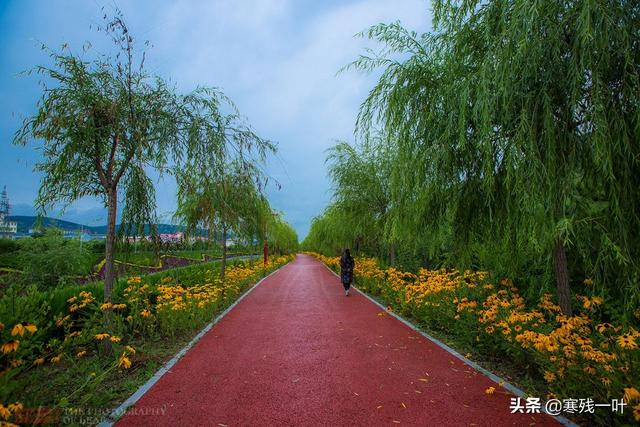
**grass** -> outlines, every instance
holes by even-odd
[[[117,253],[114,258],[118,261],[146,266],[157,266],[159,261],[157,255],[152,251],[146,251],[142,252]]]
[[[118,369],[108,370],[113,361],[97,356],[78,360],[68,359],[61,366],[47,365],[23,373],[15,383],[15,387],[22,388],[21,394],[28,397],[23,403],[27,409],[40,406],[49,407],[66,407],[115,408],[142,385],[165,363],[190,341],[201,326],[192,330],[181,333],[170,339],[163,337],[156,340],[132,340],[129,344],[137,348],[137,356],[133,365],[126,371]]]

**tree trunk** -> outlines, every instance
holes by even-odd
[[[109,190],[107,201],[108,206],[107,229],[105,248],[105,266],[104,289],[104,302],[112,302],[112,292],[115,279],[115,267],[114,263],[115,241],[115,229],[117,206],[117,189]],[[112,315],[111,309],[104,310],[103,324],[105,332],[111,333]],[[112,352],[111,342],[108,340],[103,340],[103,349],[107,354]]]
[[[226,237],[227,231],[226,226],[223,222],[222,227],[222,252],[221,273],[221,279],[223,282],[225,278],[226,256],[227,251],[226,244]]]
[[[557,290],[558,303],[564,315],[571,316],[572,312],[571,307],[571,300],[566,253],[564,246],[561,240],[557,238],[553,251],[554,272]]]
[[[390,247],[390,265],[393,267],[395,267],[396,261],[396,247],[395,243],[392,243]]]
[[[117,205],[117,191],[115,190],[109,190],[108,199],[108,208],[107,229],[105,249],[105,267],[104,290],[104,301],[107,302],[113,301],[111,297],[115,275],[114,257],[115,239],[115,229]]]

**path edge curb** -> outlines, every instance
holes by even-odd
[[[141,386],[119,406],[115,409],[102,421],[96,426],[101,427],[112,427],[127,411],[131,407],[152,387],[156,384],[161,377],[166,373],[216,324],[250,293],[264,281],[292,262],[289,261],[264,277],[246,291],[235,301],[221,313],[211,322],[203,327],[198,334],[194,337],[168,361],[157,370],[151,378],[150,378]]]
[[[357,290],[360,294],[408,327],[421,335],[474,369],[478,371],[503,387],[518,397],[525,397],[527,393],[469,359],[462,355],[454,349],[436,338],[430,335],[396,313],[387,310],[385,306],[381,304],[371,296],[352,285],[351,287]],[[546,414],[565,426],[570,427],[578,427],[580,426],[562,415],[554,415],[547,413],[543,407],[541,412]],[[338,274],[321,261],[315,259],[327,268],[331,273],[340,278]]]

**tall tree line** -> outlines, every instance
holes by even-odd
[[[370,143],[378,147],[390,169],[386,183],[389,202],[381,244],[397,243],[422,264],[475,266],[522,278],[532,296],[542,293],[552,281],[563,313],[572,313],[570,289],[586,278],[593,278],[602,295],[617,302],[623,314],[632,312],[639,300],[640,209],[640,5],[636,2],[602,0],[558,2],[549,0],[433,1],[433,31],[421,35],[405,29],[398,23],[376,25],[361,34],[380,43],[380,50],[367,52],[347,67],[368,72],[380,70],[382,75],[362,105],[356,126],[359,143],[354,149],[359,160],[366,159]],[[343,185],[335,172],[341,169],[332,163],[330,170],[336,189],[332,206],[315,221],[306,244],[320,247],[326,243],[327,218],[359,216],[380,219],[375,207],[364,212],[348,208]]]

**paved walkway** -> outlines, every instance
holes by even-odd
[[[319,262],[309,256],[299,255],[296,260],[263,282],[223,318],[169,371],[135,405],[138,415],[128,414],[119,421],[118,426],[159,425],[254,426],[277,425],[293,426],[458,425],[555,425],[555,421],[544,414],[509,414],[509,394],[496,384],[392,317],[380,314],[381,309],[356,292],[346,298],[338,279]],[[489,385],[497,388],[493,395],[484,394]]]

